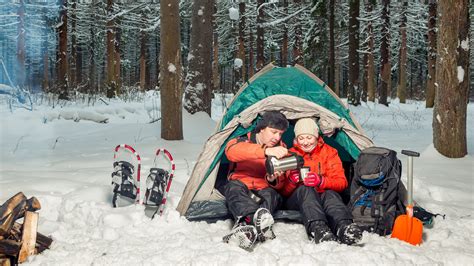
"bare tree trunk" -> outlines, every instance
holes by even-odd
[[[294,38],[295,38],[294,42],[293,51],[293,64],[296,64],[303,65],[303,50],[302,46],[303,42],[303,35],[301,25],[301,19],[297,16],[293,19],[295,19]],[[301,5],[301,0],[294,0],[294,5],[298,7],[302,6]]]
[[[363,56],[362,62],[363,66],[363,70],[362,78],[360,82],[361,92],[361,101],[366,102],[367,102],[367,83],[368,71],[367,73],[368,67],[368,53],[364,53]]]
[[[76,78],[77,76],[77,34],[76,25],[77,17],[76,12],[77,2],[76,0],[72,0],[71,11],[71,32],[70,30],[71,38],[71,53],[69,69],[69,87],[75,90],[76,90],[77,84]]]
[[[79,85],[81,85],[83,81],[82,79],[83,69],[83,43],[78,43],[77,47],[77,51],[76,70],[76,83]],[[81,87],[83,87],[82,85]]]
[[[114,44],[114,81],[117,87],[116,88],[116,95],[120,95],[121,91],[120,89],[122,85],[121,72],[121,65],[120,50],[121,32],[120,23],[120,19],[115,17],[114,22],[114,29],[115,33]]]
[[[90,29],[90,36],[91,42],[89,45],[89,63],[88,84],[88,93],[93,94],[97,93],[96,78],[96,72],[95,55],[95,49],[94,51],[95,45],[95,37],[94,26],[92,25]]]
[[[106,25],[107,31],[106,42],[107,56],[106,54],[107,60],[107,81],[106,79],[107,87],[107,97],[111,98],[118,95],[118,85],[116,79],[115,81],[116,75],[116,68],[115,64],[116,64],[115,44],[116,40],[115,33],[116,28],[115,27],[115,19],[112,18],[113,14],[113,0],[107,0],[107,20]]]
[[[147,32],[143,30],[142,30],[140,34],[140,60],[139,58],[140,64],[140,87],[141,91],[145,91],[147,88],[146,72],[147,70],[146,62],[147,54]],[[146,21],[146,16],[144,12],[143,11],[142,16],[143,21]]]
[[[43,43],[43,79],[42,84],[43,92],[49,92],[49,62],[47,37]]]
[[[219,45],[218,47],[219,41],[218,36],[217,27],[215,19],[215,16],[217,12],[217,7],[215,2],[214,5],[214,15],[212,16],[213,32],[213,52],[212,71],[213,75],[212,80],[213,91],[218,91],[220,86],[220,82],[219,63]]]
[[[68,69],[67,46],[67,0],[60,0],[60,25],[58,29],[59,33],[58,58],[58,71],[57,84],[59,99],[63,99],[65,100],[69,99],[68,94]]]
[[[335,0],[330,0],[329,3],[329,56],[328,77],[328,84],[331,89],[334,90],[335,70],[335,46],[334,25],[334,21],[335,19],[334,14],[335,4]]]
[[[436,88],[435,90],[436,76],[436,60],[437,54],[436,47],[437,43],[436,39],[437,39],[436,23],[437,1],[435,0],[430,0],[429,5],[428,33],[428,72],[426,90],[426,107],[431,109],[434,105],[435,95]]]
[[[168,140],[183,140],[182,114],[182,97],[183,91],[182,87],[183,77],[181,62],[181,54],[179,5],[179,1],[175,0],[160,0],[160,15],[161,23],[160,38],[161,42],[160,49],[160,73],[161,109],[161,138]],[[210,12],[210,10],[205,11]]]
[[[253,34],[252,25],[250,25],[249,29],[249,39],[250,37],[249,44],[249,48],[250,46],[249,53],[249,62],[248,75],[248,79],[250,79],[254,74],[254,51],[253,47],[254,43]]]
[[[348,102],[354,106],[360,105],[360,99],[359,76],[359,55],[358,51],[359,47],[359,23],[358,19],[359,15],[360,4],[359,0],[350,0],[349,7],[349,55],[348,66],[349,70],[348,89]]]
[[[245,15],[244,17],[245,11],[245,2],[240,2],[239,5],[240,20],[239,21],[239,48],[238,52],[239,56],[238,56],[242,61],[242,65],[240,70],[240,74],[243,82],[245,82],[247,73],[246,72],[246,68],[245,41]]]
[[[335,61],[335,65],[334,72],[335,73],[334,80],[334,92],[337,94],[335,95],[341,96],[340,93],[340,68],[338,63],[336,62]],[[336,47],[335,51],[335,55],[339,54],[338,53],[338,49]]]
[[[369,38],[368,43],[367,67],[367,92],[368,100],[374,102],[375,100],[375,92],[376,88],[375,77],[375,70],[374,47],[374,35],[373,30],[372,21],[369,21],[367,26],[368,38]],[[373,9],[376,2],[375,0],[369,0],[366,4],[367,13],[372,13]]]
[[[257,71],[258,71],[263,68],[264,64],[265,64],[264,47],[264,30],[262,26],[262,24],[264,21],[264,11],[262,6],[265,2],[265,0],[258,0],[257,3],[257,38],[256,42],[257,48],[257,58],[256,67]]]
[[[17,12],[18,18],[18,28],[17,51],[17,63],[16,78],[16,82],[18,86],[24,88],[26,80],[25,65],[25,58],[26,54],[25,47],[25,38],[26,30],[24,26],[25,16],[25,5],[23,0],[20,0],[19,7]]]
[[[381,79],[379,95],[379,103],[388,106],[387,95],[391,87],[391,75],[390,52],[390,32],[389,34],[390,26],[390,14],[389,10],[390,0],[382,0],[383,7],[382,12],[381,18],[383,22],[382,31],[381,49],[381,69],[380,71],[381,75]]]
[[[403,0],[402,6],[401,19],[400,29],[401,43],[399,57],[399,83],[397,88],[397,92],[400,103],[406,103],[406,97],[407,67],[407,37],[406,28],[407,18],[406,14],[408,5],[408,0]]]
[[[286,23],[284,23],[283,26],[282,46],[281,47],[281,65],[282,67],[286,67],[288,63],[288,27]],[[283,0],[283,11],[286,17],[288,14],[288,2],[287,0]]]
[[[211,84],[212,72],[212,65],[210,60],[212,52],[212,46],[207,43],[213,38],[212,29],[212,17],[214,5],[213,1],[207,0],[197,0],[193,2],[191,27],[190,54],[188,57],[188,62],[187,85],[185,91],[185,102],[184,106],[187,111],[192,114],[203,111],[211,115],[211,96],[212,88]]]
[[[467,154],[466,131],[466,118],[469,77],[469,33],[468,0],[447,0],[438,2],[438,33],[437,48],[438,54],[436,71],[437,83],[434,109],[433,112],[433,137],[434,147],[442,154],[450,158],[459,158],[463,157]]]

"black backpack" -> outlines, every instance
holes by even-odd
[[[382,235],[387,235],[391,233],[395,218],[406,211],[403,204],[403,200],[400,195],[402,183],[400,179],[401,177],[401,162],[397,159],[395,151],[389,149],[378,147],[370,147],[362,151],[354,166],[354,175],[351,183],[349,208],[352,213],[354,222],[358,224],[364,230]]]

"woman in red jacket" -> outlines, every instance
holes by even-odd
[[[346,244],[353,244],[359,242],[362,236],[362,231],[352,220],[351,214],[343,202],[339,192],[343,191],[348,185],[347,180],[344,174],[344,170],[336,149],[325,143],[318,133],[319,129],[315,121],[310,118],[304,118],[297,121],[295,125],[295,144],[289,151],[301,156],[304,158],[304,166],[310,168],[305,177],[300,177],[300,172],[296,170],[290,171],[286,174],[287,178],[280,186],[280,193],[286,198],[285,207],[292,210],[299,210],[302,214],[305,227],[309,237],[317,243],[328,241],[339,241]]]

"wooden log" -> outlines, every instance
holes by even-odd
[[[33,212],[41,209],[41,205],[39,201],[36,197],[31,197],[31,198],[27,200],[27,206],[26,211],[30,211]]]
[[[37,250],[38,248],[38,253],[40,253],[46,249],[50,249],[49,248],[51,245],[53,240],[49,237],[42,234],[38,232],[37,235],[36,244]]]
[[[12,240],[4,239],[6,240],[0,240],[0,254],[8,255],[13,256],[17,256],[20,250],[21,246],[21,242],[19,242]]]
[[[44,235],[39,232],[37,232],[36,243],[36,247],[38,251],[38,253],[40,253],[46,249],[49,249],[53,241],[51,237]],[[15,237],[20,236],[17,241],[21,241],[22,224],[15,222],[15,223],[12,228],[10,237],[13,238],[17,238]]]
[[[25,215],[23,226],[22,239],[22,244],[18,258],[18,263],[22,263],[26,261],[29,256],[34,254],[35,250],[37,231],[37,229],[39,214],[35,212],[31,212],[27,211]]]
[[[0,259],[0,266],[10,266],[12,265],[11,262],[10,258],[6,257],[7,256],[2,256],[0,255],[1,256]]]
[[[0,214],[3,218],[0,219],[0,235],[7,238],[14,223],[17,219],[23,216],[27,203],[26,196],[25,198],[23,194],[23,198],[17,197],[13,200],[9,202],[4,204],[1,208],[3,212]]]
[[[32,197],[28,200],[22,192],[19,192],[4,203],[0,208],[0,239],[3,239],[7,238],[9,234],[14,222],[18,219],[23,218],[26,211],[35,211],[41,209],[41,205],[39,201],[36,197]]]
[[[0,221],[6,218],[9,214],[9,213],[13,211],[13,210],[19,203],[27,200],[26,196],[21,192],[19,192],[6,201],[3,205],[0,206]]]

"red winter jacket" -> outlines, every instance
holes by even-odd
[[[228,178],[230,180],[238,180],[244,183],[250,190],[259,190],[264,189],[270,186],[265,177],[266,173],[265,162],[266,159],[265,152],[266,145],[261,145],[256,143],[256,137],[255,133],[248,133],[247,136],[239,137],[231,140],[226,144],[225,153],[231,164],[231,172]],[[285,146],[283,142],[280,142],[280,145]]]
[[[298,144],[288,150],[301,156],[304,158],[304,166],[310,168],[310,172],[318,173],[323,176],[323,180],[317,191],[321,193],[327,190],[333,190],[337,192],[342,192],[348,185],[344,172],[343,166],[336,149],[325,143],[321,137],[319,137],[316,147],[309,153],[304,152]],[[286,177],[285,183],[279,191],[284,197],[289,197],[296,188],[301,185],[305,185],[302,182],[297,184],[293,183]],[[320,164],[320,170],[318,169]]]

